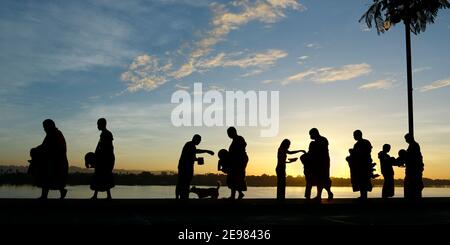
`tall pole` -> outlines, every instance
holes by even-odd
[[[408,108],[408,118],[409,134],[414,137],[413,109],[413,97],[412,76],[412,71],[411,50],[411,33],[409,20],[404,22],[405,26],[405,32],[406,46],[407,68],[407,86]]]

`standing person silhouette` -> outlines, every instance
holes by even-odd
[[[405,166],[404,193],[404,197],[408,199],[419,199],[422,197],[423,183],[422,177],[424,168],[423,158],[421,153],[420,146],[415,140],[413,136],[409,133],[404,136],[406,142],[409,145],[406,151],[405,159],[404,160]]]
[[[301,152],[301,150],[288,151],[291,143],[289,139],[284,139],[280,145],[278,149],[277,158],[276,175],[277,173],[277,200],[284,200],[285,198],[286,184],[286,163],[291,163],[297,160],[296,158],[290,159],[287,162],[287,154],[295,154]]]
[[[353,149],[350,150],[351,154],[348,160],[351,159],[349,162],[351,170],[352,181],[353,191],[359,191],[360,195],[359,199],[363,200],[367,199],[367,192],[370,192],[372,189],[371,179],[372,173],[372,161],[371,154],[372,146],[369,140],[363,139],[363,133],[359,130],[355,130],[353,134],[355,140],[357,141],[354,145]]]
[[[395,160],[395,158],[390,156],[388,153],[390,152],[391,146],[388,144],[384,144],[382,149],[383,150],[378,153],[378,157],[380,161],[381,171],[382,174],[384,179],[382,191],[382,198],[384,198],[393,197],[395,192],[394,181],[394,172],[393,167]]]
[[[176,190],[176,199],[188,200],[189,196],[189,192],[190,186],[194,173],[194,163],[198,160],[196,155],[198,154],[207,153],[214,156],[214,152],[209,150],[196,149],[196,147],[201,141],[201,135],[195,134],[191,141],[187,142],[184,146],[179,160],[178,167],[178,176]]]
[[[305,174],[306,182],[305,195],[306,199],[310,199],[311,191],[313,185],[316,184],[317,186],[317,196],[314,198],[317,200],[321,200],[322,190],[325,188],[327,191],[329,200],[333,199],[334,195],[331,190],[330,167],[330,160],[328,146],[328,141],[325,137],[321,136],[317,128],[312,128],[309,133],[311,140],[308,151],[301,159],[308,159],[304,162],[305,166]],[[306,173],[308,173],[308,177],[307,178]]]
[[[238,136],[236,128],[230,126],[227,130],[228,137],[232,139],[232,142],[229,147],[230,167],[229,175],[227,179],[227,185],[231,190],[231,194],[230,199],[235,200],[236,190],[239,194],[237,199],[243,199],[244,195],[243,191],[247,191],[246,178],[246,167],[249,159],[246,152],[246,148],[247,144],[242,136]]]
[[[64,199],[67,193],[65,188],[68,174],[68,162],[66,152],[67,152],[65,139],[62,133],[56,126],[53,120],[49,119],[43,120],[43,127],[46,134],[43,143],[30,151],[31,158],[30,163],[30,173],[35,177],[35,185],[43,189],[39,199],[47,199],[49,190],[60,190],[60,199]]]
[[[97,199],[98,192],[107,192],[107,199],[112,199],[110,190],[115,186],[114,181],[113,170],[115,163],[115,159],[113,143],[113,136],[111,132],[106,128],[107,122],[105,118],[100,118],[97,122],[97,128],[101,131],[100,138],[95,151],[95,170],[93,178],[90,187],[94,192],[92,199]]]

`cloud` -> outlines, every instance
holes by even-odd
[[[301,56],[297,59],[301,60],[305,60],[309,58],[309,56]]]
[[[358,88],[361,90],[374,90],[383,89],[387,89],[391,88],[394,82],[393,80],[383,79],[382,80],[378,80],[367,84],[362,85]]]
[[[198,62],[196,66],[202,69],[207,69],[217,67],[238,67],[242,68],[253,67],[258,67],[263,68],[268,67],[272,65],[279,59],[286,57],[288,54],[282,50],[277,50],[271,49],[264,52],[250,54],[246,56],[238,58],[239,57],[232,57],[236,55],[226,55],[225,53],[221,53],[215,57],[211,59]]]
[[[131,65],[129,66],[129,70],[121,74],[121,79],[127,83],[128,91],[133,92],[137,91],[141,89],[148,90],[152,90],[160,86],[168,81],[165,75],[172,67],[172,63],[169,61],[164,65],[160,65],[160,60],[156,57],[145,54],[136,57]]]
[[[450,86],[450,76],[449,78],[441,80],[436,81],[428,85],[424,86],[420,89],[421,92],[425,92],[441,88],[445,87]]]
[[[180,79],[184,77],[188,76],[193,73],[196,69],[194,66],[193,62],[188,62],[190,63],[183,64],[180,69],[167,75],[172,77],[176,79]]]
[[[298,59],[300,61],[296,62],[300,65],[304,64],[305,62],[309,57],[310,56],[302,56],[298,57]]]
[[[223,52],[216,55],[216,56],[209,59],[200,60],[200,61],[196,63],[196,67],[197,66],[203,69],[209,69],[221,66],[223,66],[225,62],[224,60],[227,55]]]
[[[308,48],[312,48],[316,49],[320,47],[320,45],[316,43],[310,43],[305,46]]]
[[[288,54],[284,51],[271,49],[264,52],[250,54],[243,56],[239,53],[225,54],[227,53],[220,53],[212,58],[199,60],[197,63],[186,63],[179,69],[175,71],[172,70],[173,63],[169,60],[162,64],[160,60],[155,56],[144,54],[136,57],[127,71],[121,74],[122,81],[126,82],[128,92],[135,92],[142,89],[145,90],[150,91],[155,89],[172,79],[179,79],[188,75],[195,71],[204,72],[217,67],[238,67],[244,69],[250,67],[256,67],[260,70],[254,70],[250,73],[245,74],[248,76],[258,74],[272,65],[279,59],[286,57]]]
[[[291,76],[283,80],[281,83],[284,85],[288,84],[295,81],[302,81],[309,76],[316,74],[317,73],[313,70],[309,70],[307,71],[301,72]]]
[[[260,83],[267,84],[269,84],[273,82],[273,80],[264,80]]]
[[[304,9],[296,0],[270,0],[266,1],[256,1],[254,4],[249,1],[235,1],[231,4],[236,8],[240,9],[240,11],[232,12],[224,5],[215,3],[211,5],[214,15],[212,22],[213,27],[212,30],[208,31],[205,37],[196,43],[196,49],[191,54],[190,58],[193,59],[206,55],[214,45],[221,41],[232,31],[252,21],[258,21],[269,24],[277,22],[280,19],[285,17],[284,10],[290,8],[297,10]]]
[[[241,59],[231,60],[224,63],[224,66],[237,66],[243,68],[252,67],[250,66],[261,67],[267,67],[273,65],[277,60],[285,57],[288,55],[285,51],[279,50],[275,50],[271,49],[263,53],[255,53]]]
[[[240,76],[242,77],[249,77],[258,75],[262,73],[263,72],[265,71],[261,69],[255,69],[257,70],[252,70],[248,72],[243,74],[243,75]]]
[[[183,57],[185,60],[178,68],[168,71],[164,74],[154,76],[152,72],[148,71],[149,77],[130,77],[129,72],[133,73],[132,67],[121,76],[128,82],[134,78],[129,85],[129,91],[135,91],[141,89],[152,90],[170,80],[174,79],[178,80],[188,76],[195,72],[204,72],[210,69],[218,67],[238,67],[242,68],[253,67],[262,67],[266,68],[274,64],[276,60],[287,56],[286,52],[279,50],[270,49],[262,53],[256,53],[243,57],[236,57],[223,53],[219,53],[212,57],[210,55],[216,45],[225,40],[231,31],[236,30],[250,22],[260,22],[266,24],[271,24],[275,23],[286,16],[285,11],[289,9],[300,11],[306,9],[296,0],[263,0],[249,1],[235,1],[225,4],[212,3],[210,6],[213,13],[210,30],[203,32],[202,36],[199,40],[187,45],[183,45],[176,53],[181,54],[186,53],[185,49],[192,49],[187,51],[187,55]],[[145,84],[150,84],[150,86],[145,86]],[[155,72],[159,73],[160,69]]]
[[[301,82],[307,79],[316,83],[320,84],[324,83],[328,83],[337,81],[350,80],[361,76],[366,75],[371,72],[371,66],[365,63],[361,63],[359,64],[351,64],[340,67],[334,68],[336,67],[313,68],[306,71],[295,74],[282,80],[281,83],[284,85],[294,82]]]
[[[433,69],[430,67],[419,67],[414,69],[413,68],[413,73],[419,73],[425,71]]]
[[[225,88],[221,86],[214,85],[210,85],[209,87],[208,85],[209,90],[216,90],[220,92],[225,92]]]
[[[129,43],[130,37],[133,33],[133,26],[107,11],[100,10],[98,5],[80,1],[54,2],[30,2],[25,4],[17,1],[4,1],[2,5],[2,18],[0,18],[0,27],[2,33],[0,49],[2,64],[0,71],[2,75],[0,79],[0,86],[7,87],[8,91],[21,89],[36,82],[66,82],[66,77],[63,73],[69,71],[90,71],[95,68],[121,67],[137,54],[135,48]]]
[[[180,85],[182,84],[176,84],[174,87],[181,90],[189,90],[190,88],[190,86]]]

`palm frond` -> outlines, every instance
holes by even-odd
[[[371,28],[374,23],[377,30],[377,34],[383,33],[387,30],[384,25],[386,21],[391,23],[385,26],[394,25],[402,21],[405,23],[409,23],[411,31],[415,34],[418,34],[425,31],[428,24],[430,23],[434,23],[439,11],[442,9],[450,9],[450,4],[448,0],[373,0],[373,2],[368,9],[362,16],[359,21],[360,23],[364,20],[368,28]]]

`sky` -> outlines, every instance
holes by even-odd
[[[100,133],[96,127],[97,118],[105,117],[114,136],[117,169],[162,170],[176,170],[182,147],[196,132],[202,136],[201,148],[217,151],[228,147],[231,141],[226,134],[226,127],[175,127],[171,121],[171,112],[178,105],[170,102],[174,91],[185,90],[191,93],[195,82],[202,82],[204,90],[231,91],[280,91],[279,133],[274,137],[259,137],[261,127],[239,126],[237,132],[246,139],[249,159],[247,174],[275,174],[277,148],[284,138],[291,139],[291,150],[306,149],[310,143],[308,132],[314,126],[330,141],[331,176],[349,177],[349,169],[345,158],[354,143],[352,132],[358,128],[373,145],[372,158],[377,162],[377,154],[385,142],[392,145],[391,155],[396,156],[399,150],[407,147],[403,137],[407,130],[406,70],[404,28],[398,24],[381,36],[358,21],[372,1],[341,0],[305,1],[287,0],[221,1],[191,0],[131,0],[49,1],[2,0],[0,11],[0,165],[25,165],[29,157],[29,149],[40,144],[45,136],[42,126],[43,119],[52,118],[66,137],[70,165],[84,167],[84,154],[95,149]],[[450,12],[444,9],[425,32],[412,37],[415,129],[416,140],[421,145],[425,163],[424,177],[432,178],[450,178],[450,110],[448,106],[450,101]],[[195,167],[196,173],[217,173],[217,156],[205,156],[205,165]],[[287,175],[302,175],[302,165],[297,162],[287,165]],[[396,178],[402,178],[404,170],[396,167]]]

